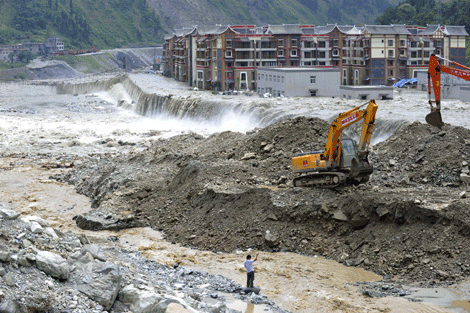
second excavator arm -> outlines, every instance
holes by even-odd
[[[428,67],[428,95],[431,112],[426,117],[426,122],[431,125],[441,128],[444,124],[440,113],[441,107],[441,72],[447,73],[454,76],[470,81],[470,68],[457,63],[434,54],[431,54]],[[462,69],[455,68],[440,64],[439,60],[447,61],[450,64],[461,68]],[[434,90],[434,101],[431,96],[431,89]],[[435,108],[433,105],[435,102]]]

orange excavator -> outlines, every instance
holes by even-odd
[[[367,182],[373,170],[373,165],[369,162],[368,153],[369,155],[368,147],[370,143],[371,136],[375,121],[375,117],[378,107],[374,99],[369,102],[342,113],[331,123],[327,141],[324,151],[314,151],[298,154],[292,158],[292,166],[294,178],[293,183],[293,187],[326,187],[330,188],[345,184],[357,184]],[[358,145],[352,138],[339,138],[343,130],[361,120],[363,121],[360,139]],[[361,108],[366,105],[365,109]]]
[[[428,67],[428,89],[429,103],[431,107],[431,112],[426,117],[426,122],[431,125],[440,128],[444,125],[441,114],[441,72],[447,73],[454,76],[470,81],[470,68],[457,63],[434,54],[431,54]],[[452,65],[460,68],[461,69],[440,64],[439,60],[445,61]],[[431,91],[431,87],[434,91],[435,99],[432,101]],[[432,106],[434,102],[436,106]]]

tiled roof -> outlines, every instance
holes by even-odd
[[[466,26],[445,26],[444,33],[447,35],[454,35],[467,36],[469,35],[466,30],[465,27]]]
[[[269,25],[268,30],[267,32],[273,34],[273,35],[282,34],[302,34],[302,29],[301,29],[299,24],[284,24],[282,25]]]
[[[425,28],[417,31],[417,35],[431,35],[433,34],[440,29],[440,25],[427,25]]]
[[[405,35],[409,35],[411,34],[405,25],[365,25],[365,30],[372,34],[392,34]]]
[[[185,36],[196,32],[197,28],[195,27],[191,28],[187,28],[179,29],[175,30],[175,35],[179,37]]]
[[[226,30],[230,28],[230,26],[226,25],[218,25],[210,27],[206,27],[199,29],[198,27],[198,30],[199,34],[204,35],[216,35],[224,33]]]
[[[335,24],[328,24],[325,26],[316,26],[315,29],[315,33],[318,34],[327,34],[331,32],[336,26]]]

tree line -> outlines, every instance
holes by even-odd
[[[425,26],[429,24],[454,25],[465,26],[467,33],[470,29],[470,0],[453,0],[446,2],[440,2],[438,3],[434,0],[406,0],[396,7],[390,7],[386,9],[383,14],[376,19],[376,23],[384,25],[395,24],[401,24]]]

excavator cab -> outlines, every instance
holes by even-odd
[[[353,160],[356,156],[356,148],[353,139],[349,138],[343,138],[341,139],[342,145],[342,150],[341,154],[340,167],[343,168],[350,168],[351,166],[352,158]]]

